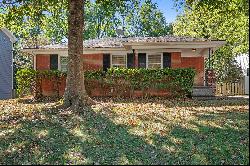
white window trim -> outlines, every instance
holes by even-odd
[[[118,65],[117,64],[113,64],[113,63],[112,59],[113,55],[121,55],[125,56],[125,68],[127,68],[127,54],[122,53],[118,53],[116,54],[110,54],[110,66],[113,67],[114,65]]]
[[[34,55],[33,62],[33,67],[35,71],[36,69],[36,65],[37,67],[36,62],[36,56],[38,55]]]
[[[163,69],[163,53],[161,52],[147,52],[146,55],[146,69],[148,69],[148,57],[149,55],[160,54],[161,56],[161,69]],[[110,66],[112,67],[117,64],[113,64],[112,59],[113,55],[124,55],[125,57],[125,66],[127,69],[127,54],[125,54],[123,52],[117,53],[110,54]],[[58,55],[58,70],[61,71],[61,57],[68,57],[68,55]]]
[[[146,53],[146,69],[148,69],[148,56],[151,55],[160,54],[161,56],[161,69],[163,69],[163,53],[155,52],[149,52],[151,53]]]
[[[61,71],[62,71],[61,68],[61,57],[68,57],[68,55],[58,55],[58,70]]]
[[[61,71],[61,62],[60,61],[61,57],[62,56],[58,55],[58,70]]]

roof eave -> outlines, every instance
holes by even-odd
[[[202,45],[207,45],[211,44],[220,46],[226,44],[226,41],[222,40],[218,40],[214,41],[187,41],[179,42],[181,41],[175,42],[176,41],[168,42],[122,42],[122,44],[127,46],[146,45],[195,45],[193,44]]]
[[[207,41],[199,42],[195,41],[197,42],[155,42],[124,42],[122,43],[124,47],[112,47],[106,48],[108,47],[98,48],[100,47],[96,48],[92,47],[93,48],[83,48],[83,52],[84,50],[89,51],[98,51],[117,50],[124,50],[139,49],[143,48],[144,50],[146,45],[149,50],[151,47],[158,48],[218,48],[226,44],[226,41]],[[36,53],[38,53],[44,51],[54,52],[55,51],[68,51],[68,48],[25,48],[21,49],[21,51],[33,54]]]
[[[0,29],[2,31],[7,35],[12,43],[14,43],[18,40],[17,39],[7,28],[4,27]]]

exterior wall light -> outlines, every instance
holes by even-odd
[[[192,48],[192,51],[195,52],[196,50],[196,48]]]

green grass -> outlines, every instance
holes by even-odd
[[[64,109],[60,106],[60,102],[28,102],[29,99],[15,100],[0,101],[0,164],[110,164],[249,164],[249,110],[248,101],[244,99],[238,100],[221,100],[199,101],[190,100],[186,101],[176,100],[152,99],[122,99],[118,100],[104,99],[98,99],[100,103],[90,108],[86,108],[76,111],[69,110]]]

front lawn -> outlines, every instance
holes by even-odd
[[[63,109],[60,105],[60,102],[32,102],[27,98],[25,99],[0,101],[0,164],[249,164],[249,104],[247,99],[233,100],[219,100],[199,101],[191,100],[187,101],[175,100],[151,99],[145,100],[141,99],[125,100],[98,99],[99,103],[91,108],[75,111]]]

